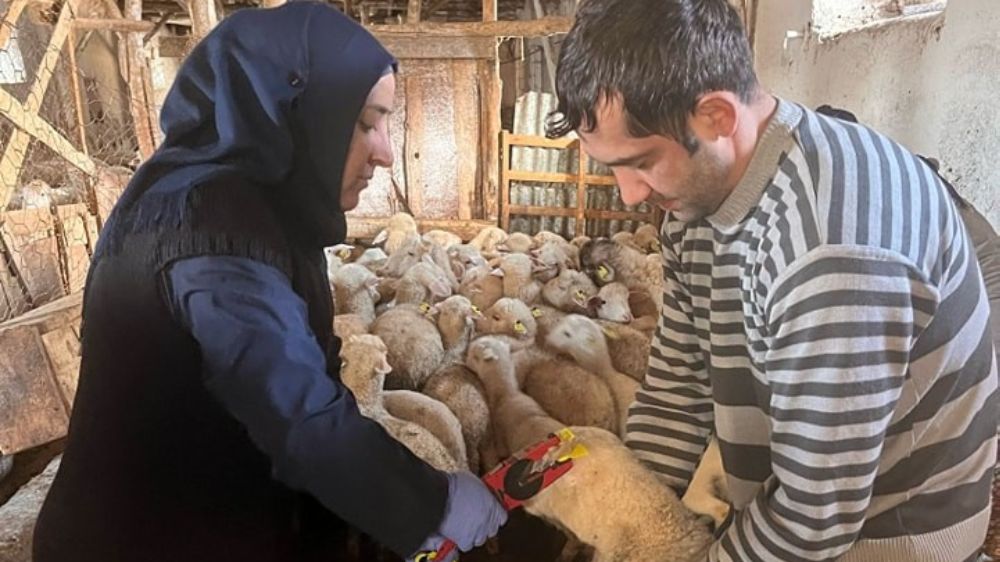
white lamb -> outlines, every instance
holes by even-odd
[[[498,300],[504,296],[504,292],[502,272],[487,265],[474,267],[466,271],[460,284],[459,293],[469,299],[473,304],[482,310],[488,309]]]
[[[528,234],[517,232],[509,235],[507,239],[503,243],[498,246],[498,250],[504,252],[526,254],[533,248],[534,241]]]
[[[582,366],[586,366],[603,379],[610,389],[615,401],[619,424],[619,435],[625,435],[629,408],[635,400],[636,394],[640,387],[639,382],[614,368],[601,327],[593,320],[581,315],[568,315],[549,335],[547,341],[549,346],[571,356]]]
[[[378,233],[373,241],[373,245],[378,245],[382,244],[386,253],[391,257],[409,236],[414,235],[419,236],[417,225],[413,217],[406,213],[397,213],[390,218],[386,227]]]
[[[380,297],[378,290],[379,281],[375,274],[363,266],[354,263],[344,265],[338,269],[333,278],[336,310],[338,314],[359,314],[368,326],[375,320],[375,304],[379,301]]]
[[[486,227],[477,234],[469,243],[472,246],[484,254],[493,254],[497,252],[498,246],[507,240],[508,234],[503,230],[497,227]]]
[[[476,320],[476,331],[481,334],[507,335],[529,341],[535,338],[537,327],[532,309],[519,299],[506,297],[498,300],[492,307],[483,312],[482,316]]]
[[[712,538],[706,527],[686,509],[671,489],[665,486],[612,433],[592,427],[571,427],[576,443],[586,447],[586,454],[575,459],[573,468],[564,476],[532,499],[525,506],[528,512],[552,522],[595,549],[595,562],[693,562],[704,559]],[[493,423],[498,441],[506,451],[516,451],[541,440],[565,426],[553,419],[532,399],[518,390],[509,348],[502,342],[491,338],[481,338],[470,346],[467,363],[483,382],[490,402]]]
[[[528,304],[534,303],[542,292],[542,284],[533,277],[535,268],[531,258],[527,254],[515,253],[502,257],[499,261],[498,274],[502,276],[505,297],[517,298]]]
[[[424,260],[410,268],[400,279],[396,286],[394,301],[394,305],[405,304],[418,304],[425,303],[433,304],[452,295],[452,285],[448,278],[426,255]]]
[[[416,305],[398,305],[388,310],[379,316],[371,327],[371,333],[380,337],[388,347],[388,360],[393,369],[386,379],[388,388],[414,390],[420,388],[429,376],[435,372],[441,363],[444,352],[442,340],[439,332],[424,310]]]
[[[634,328],[636,321],[631,325],[626,325],[604,320],[597,320],[603,331],[614,367],[639,382],[644,380],[648,367],[652,335],[648,332]]]
[[[457,234],[442,230],[430,230],[423,235],[422,238],[425,242],[433,243],[438,245],[445,249],[448,249],[456,245],[462,244],[462,239]]]
[[[462,469],[464,465],[451,456],[443,444],[427,429],[417,424],[394,417],[385,408],[382,393],[386,373],[391,369],[386,357],[387,351],[385,343],[376,336],[369,335],[353,336],[345,342],[340,353],[343,364],[341,371],[341,380],[350,389],[356,400],[361,413],[383,426],[392,437],[401,442],[415,454],[440,470],[454,472]]]

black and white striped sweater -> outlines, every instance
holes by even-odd
[[[736,516],[711,551],[710,559],[747,561],[804,560],[959,562],[970,558],[981,545],[989,517],[990,485],[995,460],[998,414],[996,365],[988,319],[989,307],[974,252],[952,201],[932,170],[894,142],[866,128],[826,117],[781,100],[741,183],[714,215],[692,225],[666,219],[663,231],[665,289],[663,313],[652,348],[648,376],[629,414],[628,445],[674,486],[686,487],[713,425],[719,439]]]

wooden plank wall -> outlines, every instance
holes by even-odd
[[[366,238],[396,212],[408,209],[417,219],[450,230],[476,233],[467,225],[496,224],[498,216],[499,156],[499,77],[496,71],[496,44],[493,38],[394,36],[384,41],[400,60],[400,71],[397,81],[396,110],[390,123],[395,159],[392,173],[405,196],[407,205],[399,204],[388,171],[380,170],[363,196],[359,208],[349,214],[349,237]]]

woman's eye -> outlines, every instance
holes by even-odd
[[[375,128],[375,126],[367,123],[363,121],[359,121],[358,124],[362,131],[367,132],[369,132]]]

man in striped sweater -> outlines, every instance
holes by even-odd
[[[902,146],[868,128],[820,115],[767,93],[757,81],[740,18],[726,0],[586,0],[562,48],[557,77],[559,109],[549,127],[551,137],[577,131],[588,154],[614,169],[626,205],[646,200],[669,212],[663,227],[664,303],[646,380],[630,412],[627,445],[673,487],[685,488],[712,432],[720,443],[734,514],[709,551],[708,560],[954,562],[974,559],[987,529],[998,417],[996,364],[989,327],[989,308],[976,258],[955,207],[935,173]]]

